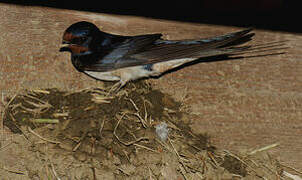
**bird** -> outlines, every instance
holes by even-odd
[[[243,30],[214,37],[186,40],[171,40],[163,39],[161,33],[151,34],[147,34],[131,36],[124,36],[101,31],[95,24],[85,21],[80,21],[71,25],[64,31],[62,39],[62,44],[59,52],[71,52],[71,61],[76,70],[98,80],[107,81],[118,81],[113,87],[118,90],[126,85],[128,82],[144,78],[155,77],[161,76],[165,72],[201,58],[225,55],[229,56],[243,52],[252,47],[247,45],[240,46],[251,40],[255,33],[251,33],[252,28],[248,28]]]

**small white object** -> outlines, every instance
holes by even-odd
[[[168,137],[169,132],[168,125],[164,122],[161,123],[155,126],[156,130],[156,133],[158,137],[159,137],[161,141],[166,141]]]

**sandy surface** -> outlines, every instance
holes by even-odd
[[[253,57],[238,60],[196,64],[166,75],[158,79],[152,80],[153,87],[170,94],[177,100],[187,94],[186,105],[190,106],[193,121],[192,130],[197,133],[206,133],[211,136],[211,140],[216,146],[236,151],[249,150],[275,143],[281,144],[269,151],[279,157],[281,163],[295,168],[302,171],[302,93],[302,57],[301,53],[302,43],[302,35],[283,32],[274,32],[256,29],[256,35],[253,43],[257,44],[261,43],[288,40],[286,54],[273,56]],[[96,24],[104,31],[118,34],[129,35],[151,33],[163,33],[166,39],[186,39],[212,36],[237,30],[239,28],[199,24],[183,23],[134,17],[120,16],[63,10],[49,9],[37,7],[28,7],[0,4],[0,89],[2,98],[16,93],[20,89],[48,88],[53,87],[68,90],[74,90],[102,84],[75,71],[70,62],[69,54],[58,52],[63,31],[72,23],[82,20],[90,21]],[[6,130],[1,133],[2,146],[9,146],[11,134]]]

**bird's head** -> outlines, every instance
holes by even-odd
[[[60,52],[65,51],[71,52],[74,55],[88,54],[92,52],[94,42],[97,38],[100,31],[95,25],[89,22],[83,21],[81,21],[73,24],[66,29],[63,35],[62,47],[60,48]]]

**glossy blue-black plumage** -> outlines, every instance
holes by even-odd
[[[80,71],[95,71],[104,72],[126,67],[137,66],[143,66],[143,68],[152,70],[152,64],[172,60],[186,58],[195,58],[227,54],[232,54],[230,53],[243,50],[245,48],[233,47],[249,41],[254,34],[250,33],[251,29],[249,29],[217,37],[193,40],[187,40],[173,41],[161,39],[162,34],[153,34],[134,36],[123,36],[106,33],[101,31],[93,24],[88,22],[82,21],[72,25],[64,32],[72,34],[74,38],[69,43],[75,44],[79,46],[88,48],[86,52],[76,54],[72,53],[72,61],[74,66]]]

